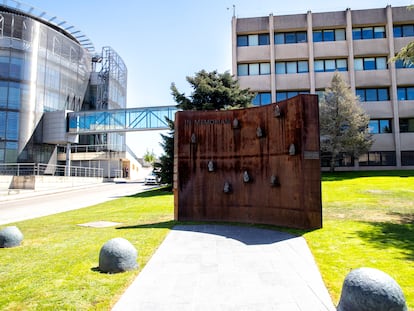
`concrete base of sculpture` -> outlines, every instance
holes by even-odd
[[[15,226],[9,226],[0,231],[0,248],[8,248],[15,247],[20,245],[23,239],[23,235],[19,229]]]
[[[103,246],[100,251],[99,258],[99,271],[107,273],[117,273],[132,270],[138,268],[137,259],[137,251],[133,245],[127,240],[122,238],[115,238],[106,242]]]
[[[346,277],[344,281],[340,301],[337,310],[340,311],[387,311],[391,310],[396,311],[407,311],[407,308],[404,295],[400,287],[395,280],[385,273],[379,270],[371,268],[360,268],[351,271]]]

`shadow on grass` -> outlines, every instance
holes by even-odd
[[[158,228],[162,228],[171,229],[176,225],[181,223],[173,220],[170,221],[161,222],[155,223],[143,224],[128,226],[123,226],[115,228],[118,230],[127,229],[133,229]]]
[[[142,192],[127,196],[125,197],[134,198],[145,198],[159,196],[166,195],[170,195],[172,194],[171,189],[171,187],[167,186],[165,187],[153,189],[146,191]]]
[[[414,261],[414,223],[401,223],[379,222],[367,222],[371,227],[371,229],[357,232],[360,237],[370,243],[379,250],[383,250],[387,248],[394,248],[399,249],[402,256],[407,260]],[[414,218],[414,214],[410,216]]]
[[[366,171],[344,172],[336,172],[332,173],[328,172],[323,172],[321,176],[323,181],[338,181],[358,178],[365,177],[369,177],[394,176],[403,178],[406,177],[414,177],[414,170],[391,170],[387,171]]]

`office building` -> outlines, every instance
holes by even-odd
[[[91,40],[77,28],[58,18],[34,7],[11,0],[0,5],[0,163],[41,163],[54,165],[61,164],[65,165],[69,159],[72,166],[79,166],[104,169],[104,177],[119,177],[127,173],[131,174],[138,169],[139,164],[126,145],[125,133],[107,133],[79,135],[69,144],[64,140],[55,140],[50,123],[65,123],[65,111],[100,110],[126,108],[127,76],[127,69],[121,57],[110,47],[103,47],[101,52],[96,52]]]
[[[395,63],[389,61],[402,47],[414,40],[414,12],[404,7],[387,7],[383,8],[316,13],[310,12],[291,15],[270,15],[265,17],[243,18],[232,17],[232,72],[238,79],[241,87],[257,92],[254,104],[263,105],[282,100],[303,93],[319,94],[325,90],[330,84],[334,71],[339,71],[352,90],[359,97],[362,106],[370,117],[369,127],[374,139],[371,150],[357,159],[345,154],[339,155],[337,163],[338,169],[373,169],[414,168],[414,69],[399,61]],[[321,162],[323,167],[330,166],[327,159],[322,153]]]

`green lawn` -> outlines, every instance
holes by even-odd
[[[323,217],[324,221],[322,229],[309,232],[303,234],[308,243],[320,269],[321,273],[335,304],[339,301],[343,279],[351,269],[361,267],[371,267],[379,269],[391,275],[403,289],[410,310],[414,310],[414,171],[409,171],[395,172],[371,172],[324,174],[322,185]]]
[[[21,247],[0,250],[0,310],[108,310],[144,266],[173,225],[173,195],[161,189],[123,198],[83,209],[16,223],[25,236]],[[368,172],[324,174],[322,186],[324,225],[322,229],[305,232],[293,230],[306,238],[335,304],[338,302],[343,280],[350,269],[364,266],[378,268],[391,275],[402,286],[410,311],[414,310],[414,172],[410,171],[394,172]],[[114,237],[124,237],[138,249],[139,270],[116,274],[101,274],[97,270],[100,249],[105,242]],[[122,223],[119,227],[99,228],[78,227],[81,223],[102,220]]]
[[[119,199],[87,208],[22,222],[16,224],[25,236],[21,247],[0,249],[0,310],[109,310],[137,274],[138,270],[125,273],[105,274],[96,271],[99,260],[99,251],[105,242],[114,237],[122,237],[130,241],[137,248],[140,270],[144,266],[173,225],[172,219],[173,211],[173,198],[171,194],[158,190]],[[81,224],[101,220],[123,223],[119,227],[101,228],[93,228],[77,226]],[[159,225],[147,226],[152,223],[162,223]]]

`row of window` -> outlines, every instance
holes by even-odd
[[[18,112],[8,111],[1,111],[0,109],[0,143],[4,143],[5,140],[16,140],[18,139],[19,127],[19,114]]]
[[[372,134],[377,134],[392,133],[392,119],[371,119],[369,122],[369,132]],[[400,118],[399,122],[400,133],[414,132],[414,118]],[[258,106],[266,105],[271,103],[271,92],[262,92],[257,94],[253,101],[253,105]],[[308,92],[302,91],[282,91],[276,93],[276,102],[291,98],[300,94],[308,94]]]
[[[369,133],[373,134],[377,134],[392,133],[391,120],[392,119],[371,119],[369,122],[368,130],[369,128]]]
[[[14,82],[0,81],[0,108],[3,108],[12,110],[16,110],[20,109],[20,105],[23,101],[23,103],[27,103],[29,99],[29,85]]]
[[[238,64],[238,76],[257,75],[269,75],[271,72],[270,67],[270,63],[253,63],[249,64]]]
[[[317,30],[313,31],[313,42],[338,41],[341,41],[346,40],[345,31],[345,29],[327,29],[325,30]]]
[[[279,101],[285,100],[291,98],[300,94],[309,94],[309,92],[307,91],[278,91],[276,94],[276,99],[277,103]]]
[[[371,119],[369,122],[369,132],[372,134],[377,134],[392,133],[392,120],[390,119]],[[414,118],[400,118],[399,121],[399,128],[401,133],[413,133],[414,131]]]
[[[254,34],[250,35],[241,35],[237,36],[237,46],[252,46],[265,45],[269,45],[270,43],[270,39],[269,34]]]
[[[386,101],[390,101],[389,88],[356,88],[356,94],[361,102]],[[398,100],[401,101],[410,100],[414,100],[414,86],[407,87],[398,87],[397,92]],[[276,93],[276,100],[278,101],[287,99],[295,96],[299,94],[309,94],[309,91],[300,90],[291,90],[287,91],[279,90]],[[259,98],[256,98],[253,103],[256,105],[271,104],[271,96],[270,92],[264,92],[258,94]],[[317,94],[322,95],[324,91],[321,91]]]
[[[356,95],[359,96],[359,100],[362,102],[379,101],[386,101],[390,100],[389,92],[389,88],[359,88],[357,89],[356,90]]]
[[[358,27],[352,29],[352,34],[353,40],[377,39],[386,37],[385,26],[373,26],[371,27]],[[336,41],[341,41],[346,40],[346,34],[345,29],[341,28],[339,29],[335,29],[313,30],[313,42]],[[290,44],[307,42],[307,31],[296,31],[294,32],[285,32],[275,33],[274,38],[275,44]],[[237,46],[247,46],[270,45],[270,37],[268,33],[264,33],[262,34],[240,35],[237,36]],[[395,25],[393,28],[394,37],[409,37],[414,36],[414,25],[410,24],[411,25]]]
[[[355,58],[354,61],[354,67],[356,71],[365,70],[384,70],[388,68],[387,65],[387,57],[365,57],[361,58]]]
[[[256,106],[260,106],[264,105],[271,104],[271,93],[269,92],[260,92],[262,93],[257,93],[255,97],[252,102],[253,105]]]
[[[402,118],[398,120],[400,121],[399,122],[400,132],[405,133],[409,132],[412,133],[414,132],[414,118]]]
[[[353,28],[352,30],[353,40],[359,40],[374,39],[385,38],[385,27],[383,26],[374,26],[376,27],[371,27]]]
[[[254,106],[260,106],[270,104],[272,103],[271,97],[271,93],[269,92],[259,92],[255,97],[252,102]],[[291,98],[300,94],[308,94],[311,92],[307,91],[298,90],[296,91],[277,91],[276,96],[276,100],[277,102]]]
[[[355,58],[354,63],[354,67],[356,71],[369,70],[385,70],[388,68],[387,63],[387,57],[365,57],[361,58]],[[347,59],[326,59],[324,60],[314,60],[314,72],[348,71],[348,64]],[[309,72],[309,67],[307,60],[297,61],[275,62],[276,74],[288,74],[305,73]],[[238,76],[251,75],[263,75],[270,74],[270,63],[253,63],[249,64],[238,64]]]
[[[315,60],[314,63],[314,71],[317,72],[324,72],[343,71],[347,71],[348,69],[347,60],[345,59],[330,59],[328,60]]]
[[[402,101],[405,100],[414,100],[414,87],[412,86],[408,86],[410,87],[398,87],[397,90],[397,99]]]
[[[396,164],[396,156],[394,151],[377,151],[375,152],[369,152],[359,157],[359,165],[362,166],[395,166]],[[403,164],[401,165],[405,165],[407,164]]]
[[[414,36],[414,25],[412,24],[408,25],[396,25],[393,27],[393,31],[394,37],[409,37]]]
[[[308,61],[288,61],[286,62],[276,62],[275,65],[276,74],[288,74],[305,73],[309,72],[309,70]]]
[[[372,151],[360,156],[358,160],[359,160],[359,166],[396,166],[396,155],[394,151]],[[341,153],[336,156],[335,165],[337,167],[353,167],[355,164],[355,159],[350,155],[345,153]],[[414,151],[401,151],[401,166],[410,166],[414,165]],[[328,153],[321,153],[321,167],[329,167],[330,165],[331,155]]]
[[[405,62],[401,60],[396,60],[395,63],[395,67],[398,69],[409,68],[413,68],[414,66],[414,64],[410,62]]]

